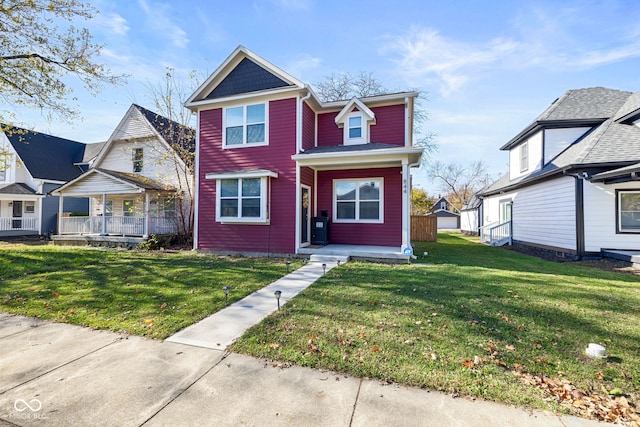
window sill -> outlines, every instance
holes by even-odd
[[[268,142],[263,142],[261,143],[249,143],[233,145],[223,145],[222,149],[236,149],[253,147],[268,146]]]
[[[332,222],[335,223],[356,224],[360,224],[364,223],[369,224],[382,224],[385,222],[382,220],[355,220],[337,219],[333,219]]]
[[[238,218],[216,218],[217,222],[227,225],[229,224],[250,225],[270,225],[270,220],[266,219],[256,219],[254,220]]]

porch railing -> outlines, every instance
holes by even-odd
[[[136,236],[142,236],[146,234],[164,234],[173,233],[177,231],[175,220],[171,218],[155,217],[150,217],[149,231],[145,230],[146,226],[146,217],[138,216],[88,216],[84,217],[65,217],[61,219],[59,234],[71,235],[78,234],[101,234],[104,232],[109,235]],[[106,219],[106,225],[103,230],[103,223]]]
[[[39,218],[35,217],[0,217],[0,231],[38,231]]]
[[[480,238],[481,242],[494,246],[501,246],[505,244],[512,245],[512,221],[507,221],[502,223],[494,223],[488,224],[480,228]]]

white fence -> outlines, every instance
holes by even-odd
[[[35,217],[0,217],[0,231],[16,231],[20,230],[27,231],[38,231],[39,218]]]
[[[58,234],[74,234],[78,235],[89,234],[101,234],[129,236],[141,236],[151,234],[164,234],[175,233],[177,229],[175,218],[151,217],[149,223],[149,231],[146,230],[147,218],[139,216],[110,216],[104,217],[92,216],[64,217],[61,220],[60,229]],[[103,229],[103,219],[106,223]]]

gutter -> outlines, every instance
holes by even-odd
[[[572,177],[575,179],[575,221],[576,243],[576,247],[577,261],[582,260],[586,252],[585,247],[585,234],[584,211],[584,181],[587,177],[583,174],[573,174],[569,173],[565,170],[562,175]]]

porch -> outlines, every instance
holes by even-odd
[[[401,247],[389,246],[356,245],[338,244],[331,244],[323,246],[314,245],[298,248],[298,255],[344,256],[354,259],[369,260],[393,263],[407,263],[409,258],[401,252]]]
[[[0,236],[11,236],[34,235],[39,235],[39,217],[15,217],[11,216],[9,217],[0,217]]]
[[[502,223],[493,223],[480,227],[480,242],[494,246],[502,246],[506,244],[512,245],[512,221],[507,221]]]
[[[59,218],[59,226],[58,235],[77,235],[81,236],[88,235],[115,236],[146,237],[151,234],[168,234],[177,233],[179,229],[176,217],[152,216],[88,216],[64,217]]]

